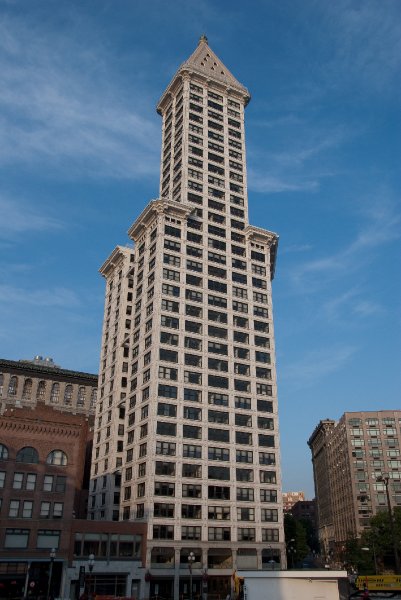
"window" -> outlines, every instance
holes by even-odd
[[[229,527],[209,527],[208,530],[208,540],[211,541],[230,541],[231,539],[231,531]]]
[[[202,469],[201,465],[191,464],[187,463],[183,463],[182,466],[182,477],[195,478],[201,478],[202,474]]]
[[[158,389],[158,395],[162,397],[177,399],[177,388],[176,386],[172,386],[159,384]]]
[[[178,313],[179,311],[179,303],[171,300],[162,299],[161,306],[162,310]]]
[[[237,510],[237,520],[240,521],[254,521],[255,519],[255,515],[254,508],[246,507],[238,507]]]
[[[175,463],[171,462],[161,461],[156,461],[155,470],[155,474],[157,475],[174,476],[176,468],[175,467]]]
[[[208,378],[208,384],[210,387],[214,387],[219,388],[228,389],[228,378],[219,376],[209,375]]]
[[[229,500],[230,498],[230,487],[209,485],[208,488],[208,498],[210,499],[214,499]]]
[[[272,401],[266,400],[259,400],[258,398],[257,403],[257,410],[261,412],[265,412],[272,413],[273,411],[273,405]]]
[[[243,541],[254,542],[255,540],[255,529],[253,528],[238,528],[238,541]]]
[[[259,476],[260,474],[260,482],[263,483],[275,484],[276,482],[276,472],[274,471],[260,471]]]
[[[179,319],[175,317],[165,316],[167,315],[162,315],[161,318],[161,325],[167,327],[177,329],[179,328]]]
[[[203,324],[192,321],[186,320],[185,323],[185,331],[187,332],[191,332],[197,334],[202,334],[202,325]]]
[[[173,504],[154,503],[154,517],[165,518],[174,518],[174,504]]]
[[[202,447],[197,445],[189,444],[183,444],[183,457],[192,458],[201,458],[202,456]]]
[[[32,517],[33,507],[33,501],[27,500],[26,499],[23,503],[22,512],[22,518],[30,518]]]
[[[168,295],[176,297],[179,297],[180,293],[180,289],[178,286],[174,286],[169,284],[162,283],[162,293]]]
[[[175,456],[176,454],[176,443],[171,442],[157,441],[156,444],[156,454],[158,455],[162,455]]]
[[[58,383],[53,383],[51,390],[50,398],[50,402],[55,404],[59,402],[60,392],[60,384]]]
[[[180,280],[180,274],[178,271],[170,270],[172,269],[163,268],[163,278],[169,280],[171,280],[179,282]]]
[[[35,448],[31,447],[24,447],[18,451],[16,458],[16,462],[27,463],[37,464],[39,462],[39,458],[38,453]]]
[[[252,463],[253,461],[253,453],[252,451],[240,450],[236,450],[236,462],[245,463]]]
[[[265,542],[278,542],[279,540],[279,530],[277,529],[262,529],[262,541]]]
[[[53,487],[54,480],[54,476],[50,475],[44,475],[43,484],[43,491],[52,491]]]
[[[40,511],[40,517],[45,518],[49,518],[50,516],[51,503],[47,501],[43,501],[41,502]]]
[[[213,428],[208,428],[208,440],[211,441],[229,442],[230,440],[230,431],[228,430]]]
[[[229,481],[230,479],[230,468],[228,467],[216,466],[209,465],[208,468],[208,478],[211,479],[217,479],[223,481]]]
[[[73,390],[73,386],[71,384],[67,384],[69,385],[66,385],[64,393],[64,405],[71,405],[72,403]],[[45,384],[45,382],[42,383]]]
[[[184,371],[184,383],[201,384],[202,382],[202,374],[197,372],[188,371]]]
[[[181,529],[181,539],[184,540],[200,540],[201,538],[201,527],[195,526],[182,526]]]
[[[208,450],[208,459],[210,460],[225,461],[229,461],[230,457],[230,453],[229,449],[217,447],[209,447]]]
[[[5,445],[1,444],[0,445],[0,460],[7,460],[9,455],[8,450],[8,449]]]
[[[272,385],[268,384],[264,384],[258,383],[256,385],[256,391],[258,395],[263,395],[272,396]]]
[[[228,370],[228,363],[227,361],[215,358],[209,358],[208,361],[208,368],[222,372],[227,372]]]
[[[182,484],[182,497],[189,498],[201,498],[202,493],[202,486],[197,484]]]
[[[236,468],[236,480],[238,481],[242,481],[253,482],[254,480],[254,474],[252,469],[238,468]]]
[[[277,502],[277,492],[278,491],[274,490],[261,489],[260,492],[260,498],[261,502],[273,502],[273,503]]]
[[[67,460],[67,456],[63,451],[59,450],[52,450],[47,457],[46,462],[47,464],[60,466],[66,466],[68,461]]]
[[[168,367],[159,367],[158,375],[160,379],[161,378],[162,378],[171,380],[176,381],[178,377],[178,373],[177,369],[172,368]],[[144,377],[144,382],[149,381],[150,377],[150,370],[146,371],[149,375],[145,380],[145,374]]]
[[[173,483],[161,482],[155,482],[154,494],[157,496],[174,496],[175,494],[175,484]]]
[[[184,388],[184,400],[187,401],[200,402],[202,393],[200,390],[197,390],[188,388]]]
[[[240,501],[254,501],[254,492],[253,488],[237,488],[237,500]]]
[[[11,500],[10,499],[8,516],[12,518],[17,518],[19,515],[19,511],[20,501],[18,500]]]
[[[28,544],[29,534],[29,529],[11,528],[7,528],[5,535],[4,548],[27,548]]]
[[[177,407],[175,406],[176,405],[159,402],[158,405],[158,409],[157,414],[160,416],[172,417],[176,417],[177,411]]]
[[[184,409],[183,416],[185,419],[196,420],[201,420],[202,416],[202,412],[201,409],[194,407],[188,406],[184,406]]]
[[[183,519],[201,519],[202,513],[202,509],[201,505],[189,504],[182,504],[181,507],[181,515]]]
[[[228,395],[226,394],[222,394],[213,392],[209,392],[208,394],[208,398],[209,404],[212,404],[218,406],[228,406]]]
[[[170,525],[154,525],[153,528],[153,539],[174,539],[174,526]]]
[[[251,445],[252,443],[252,434],[247,432],[237,431],[236,432],[236,443],[238,444],[247,445]]]
[[[208,421],[211,423],[228,424],[229,422],[229,416],[228,412],[209,410],[208,413]]]
[[[202,431],[201,427],[199,427],[188,425],[183,425],[183,436],[184,438],[193,439],[201,439],[202,435]]]
[[[278,513],[277,509],[272,509],[262,508],[261,511],[261,521],[268,522],[277,522],[278,520]]]
[[[235,407],[237,408],[249,410],[251,409],[251,398],[244,397],[240,396],[235,396]],[[236,424],[239,424],[240,419],[239,415],[236,415]],[[245,421],[241,421],[242,424]],[[238,416],[238,420],[237,422],[237,418]],[[250,417],[246,417],[247,419]]]
[[[156,433],[159,435],[172,436],[176,437],[176,424],[174,423],[170,423],[157,421],[157,426]]]
[[[37,548],[40,549],[49,549],[49,550],[53,548],[57,549],[59,547],[60,531],[48,530],[43,529],[39,529],[37,533]]]

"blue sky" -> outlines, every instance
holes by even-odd
[[[0,0],[0,356],[12,359],[29,358],[41,353],[66,368],[97,372],[103,305],[103,282],[97,270],[116,244],[127,243],[126,231],[149,200],[158,196],[161,121],[154,107],[178,66],[192,53],[202,32],[207,34],[211,48],[253,95],[246,116],[250,222],[280,234],[276,276],[273,286],[278,371],[284,490],[305,490],[313,498],[312,470],[306,441],[321,418],[339,418],[344,411],[400,408],[400,117],[401,7],[399,0],[263,0],[234,1],[184,0],[114,0],[24,1]]]

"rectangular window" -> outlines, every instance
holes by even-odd
[[[14,472],[13,483],[13,489],[22,489],[23,485],[23,481],[24,475],[23,473],[16,472],[15,474]]]
[[[262,508],[261,511],[261,521],[264,522],[277,522],[278,520],[278,513],[277,509],[272,509]]]
[[[208,530],[208,540],[211,541],[230,541],[231,539],[231,531],[229,527],[209,527]]]
[[[18,548],[27,548],[28,544],[29,534],[29,529],[11,528],[7,528],[5,534],[4,547],[7,548],[17,549]]]
[[[202,446],[195,445],[191,444],[183,444],[183,457],[190,458],[198,458],[198,459],[202,458]]]
[[[277,491],[275,490],[265,489],[261,489],[260,492],[260,501],[263,502],[269,502],[276,503],[277,501]]]
[[[211,423],[228,424],[229,422],[229,416],[228,412],[209,410],[208,413],[208,421]]]
[[[183,425],[183,437],[189,439],[201,439],[202,435],[202,429],[203,428],[194,426],[188,425]]]
[[[230,479],[230,467],[214,466],[209,465],[208,468],[208,479],[217,479],[223,481],[229,481]]]
[[[171,497],[175,495],[175,484],[173,483],[161,482],[155,482],[154,492],[155,496],[171,496]]]
[[[202,486],[197,484],[182,484],[182,497],[187,498],[201,498],[202,494]]]
[[[230,440],[230,431],[228,430],[213,428],[208,428],[208,440],[211,441],[218,441],[228,443]]]
[[[17,518],[19,515],[19,511],[20,501],[18,500],[10,500],[9,505],[9,509],[8,516],[11,518]]]
[[[157,441],[156,444],[156,454],[158,455],[175,456],[176,454],[176,443],[170,442],[161,441]]]
[[[199,526],[182,526],[181,529],[181,539],[184,540],[201,540],[201,527]]]
[[[254,492],[253,488],[237,488],[237,500],[240,501],[254,501]]]
[[[157,428],[156,432],[158,435],[171,436],[176,436],[176,423],[160,422],[159,420],[157,423]]]
[[[208,450],[208,459],[210,460],[225,461],[229,461],[230,459],[230,453],[229,449],[217,447],[209,447]]]
[[[153,539],[167,539],[171,540],[174,539],[174,526],[172,525],[153,525]]]
[[[276,478],[276,472],[274,471],[261,471],[259,472],[260,482],[262,483],[266,483],[273,484],[277,483]]]
[[[40,549],[49,549],[49,550],[53,548],[58,549],[59,545],[60,535],[60,531],[51,530],[43,529],[39,529],[37,533],[37,548]]]
[[[155,468],[155,474],[158,475],[171,476],[175,476],[176,467],[174,462],[160,461],[156,461]]]
[[[193,478],[201,478],[202,476],[202,469],[201,465],[191,464],[187,463],[183,463],[182,466],[182,477]]]
[[[177,413],[177,409],[176,405],[160,402],[158,404],[158,408],[157,413],[159,416],[172,417],[176,417]]]
[[[199,402],[201,401],[202,393],[200,390],[197,390],[188,388],[184,388],[184,400],[187,401]]]
[[[238,468],[236,468],[236,480],[239,481],[253,482],[254,480],[254,473],[252,469]]]
[[[154,503],[154,517],[159,518],[174,518],[174,504]]]
[[[228,395],[214,392],[209,392],[208,395],[208,400],[209,404],[215,405],[218,406],[228,406]]]
[[[254,542],[256,538],[255,535],[255,529],[253,528],[238,528],[238,541],[241,541]]]

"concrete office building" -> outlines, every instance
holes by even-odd
[[[234,78],[202,37],[194,53],[177,71],[157,106],[163,125],[159,200],[152,200],[128,231],[134,247],[117,246],[100,270],[107,283],[92,467],[89,512],[90,518],[133,520],[147,523],[147,596],[175,597],[189,593],[190,569],[192,565],[193,593],[225,594],[230,590],[233,568],[268,568],[272,558],[284,566],[281,484],[274,334],[271,289],[278,239],[276,234],[249,224],[245,153],[244,110],[250,98],[248,90]]]
[[[401,505],[401,458],[400,454],[401,438],[401,411],[387,411],[373,412],[345,412],[338,422],[328,419],[321,421],[312,434],[308,442],[312,455],[320,543],[326,555],[340,548],[350,536],[359,536],[369,524],[369,518],[380,510],[387,510],[386,489],[382,477],[388,480],[390,499],[392,507]]]

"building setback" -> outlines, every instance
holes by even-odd
[[[177,597],[189,592],[188,554],[194,552],[193,593],[228,594],[233,568],[267,568],[272,558],[284,565],[281,484],[275,353],[271,289],[278,239],[276,234],[248,224],[248,212],[243,111],[250,98],[247,89],[235,79],[210,48],[204,36],[192,56],[180,66],[156,108],[163,119],[160,189],[160,199],[151,201],[128,231],[134,248],[118,246],[100,269],[107,283],[89,504],[89,518],[130,520],[147,523],[147,578],[149,596]]]
[[[320,542],[326,554],[340,548],[348,538],[360,535],[365,528],[369,526],[369,519],[380,510],[387,510],[387,505],[385,484],[377,479],[383,476],[388,477],[391,506],[401,506],[401,458],[400,454],[401,436],[401,411],[379,411],[377,412],[345,412],[338,422],[328,419],[320,422],[308,441],[312,454]]]

